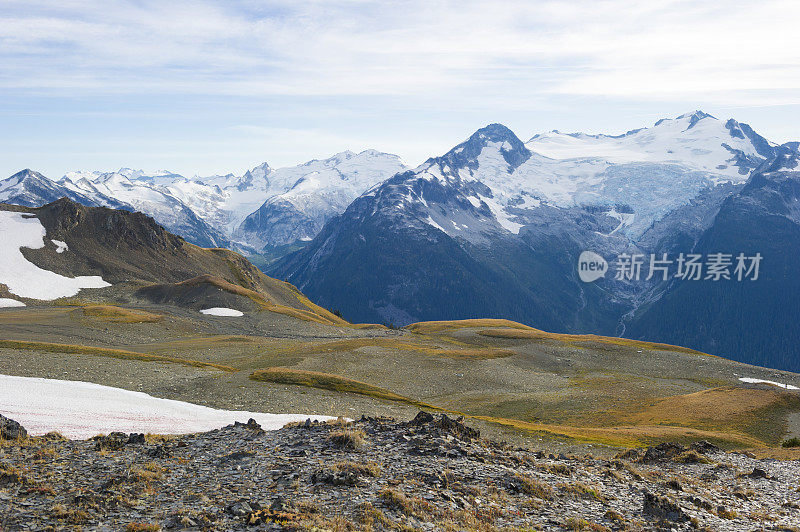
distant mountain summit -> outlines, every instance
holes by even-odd
[[[366,150],[357,154],[348,150],[323,160],[313,160],[296,167],[265,171],[263,177],[269,188],[266,201],[245,217],[233,232],[234,239],[252,246],[257,250],[312,239],[329,219],[345,210],[352,201],[367,189],[406,169],[400,157],[372,150]]]

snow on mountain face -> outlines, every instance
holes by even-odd
[[[52,300],[62,297],[75,296],[82,288],[101,288],[111,286],[99,276],[81,276],[69,278],[41,268],[28,261],[22,253],[20,248],[39,249],[45,246],[46,231],[38,218],[18,212],[0,211],[0,283],[5,284],[11,294],[22,297],[44,300]]]
[[[636,130],[618,136],[600,135],[589,135],[581,133],[563,134],[557,131],[534,136],[527,144],[528,148],[541,155],[554,159],[598,158],[614,164],[637,162],[678,163],[694,169],[723,175],[740,182],[744,182],[753,165],[743,165],[742,157],[750,161],[759,161],[771,156],[775,146],[756,134],[745,124],[740,124],[732,119],[724,123],[701,111],[676,117],[676,119],[660,119],[653,127]]]
[[[75,193],[91,198],[99,205],[120,206],[145,213],[171,231],[198,245],[206,247],[226,247],[229,243],[225,236],[201,217],[181,200],[170,193],[169,189],[160,183],[172,182],[183,177],[168,172],[149,174],[122,168],[119,172],[69,172],[57,183]]]
[[[237,246],[245,250],[312,239],[331,217],[343,212],[353,199],[370,187],[406,169],[399,157],[373,150],[367,150],[357,154],[347,151],[323,160],[313,160],[298,166],[274,169],[265,162],[239,177],[232,174],[217,176],[187,178],[166,170],[153,172],[123,168],[115,172],[80,171],[70,172],[55,182],[38,173],[26,170],[0,182],[0,200],[28,206],[40,206],[65,196],[85,205],[129,209],[143,212],[171,231],[198,245],[206,247],[232,247],[229,236],[236,235]],[[250,214],[258,215],[243,223]]]
[[[268,198],[253,212],[248,214],[235,229],[233,233],[234,239],[259,248],[280,245],[313,238],[330,218],[344,211],[351,202],[367,189],[406,169],[401,159],[397,156],[372,150],[367,150],[357,154],[349,151],[337,154],[327,159],[310,161],[302,165],[265,172],[262,179],[267,185],[266,191]],[[258,183],[255,174],[253,180]]]
[[[74,193],[50,180],[38,172],[26,169],[0,182],[0,202],[22,205],[31,207],[54,201],[65,196],[77,201],[91,205],[98,205],[92,199],[78,193]]]
[[[635,239],[667,213],[690,202],[704,191],[724,183],[742,186],[752,169],[775,154],[776,146],[758,135],[748,126],[732,120],[724,122],[699,111],[672,119],[659,120],[654,127],[632,131],[620,136],[549,133],[535,136],[525,145],[508,129],[496,124],[484,128],[442,157],[430,160],[415,170],[415,176],[438,180],[458,188],[474,206],[488,208],[499,225],[509,232],[517,234],[536,210],[544,205],[565,208],[596,206],[613,218],[623,210],[626,216],[616,229]],[[466,236],[462,228],[441,220],[431,212],[429,217],[448,234]],[[482,193],[465,190],[466,183],[478,183],[489,190]]]

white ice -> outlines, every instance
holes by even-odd
[[[755,384],[759,383],[768,384],[780,387],[789,390],[796,390],[800,389],[797,386],[789,385],[773,381],[753,378],[744,377],[738,379],[741,381],[747,383]]]
[[[41,435],[54,430],[71,439],[82,439],[115,431],[160,434],[183,434],[213,430],[238,421],[246,422],[253,417],[266,431],[278,429],[291,422],[303,421],[309,418],[320,421],[334,419],[328,416],[313,416],[298,414],[275,414],[219,410],[186,402],[157,398],[141,392],[137,392],[85,382],[0,375],[0,413],[20,423],[32,435]]]
[[[24,307],[27,305],[20,301],[14,299],[8,298],[0,298],[0,308]]]
[[[215,316],[227,316],[238,317],[243,316],[243,312],[233,309],[222,307],[215,307],[201,310],[200,311],[202,314]]]
[[[11,294],[34,299],[49,300],[76,295],[83,288],[99,288],[111,286],[99,276],[81,276],[73,278],[63,276],[40,268],[27,260],[22,253],[20,248],[40,249],[44,246],[45,229],[38,218],[18,212],[0,211],[0,283],[5,284]]]

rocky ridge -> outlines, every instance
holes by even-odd
[[[704,441],[687,446],[671,443],[622,453],[611,459],[548,454],[481,439],[477,431],[447,416],[421,413],[410,422],[364,417],[352,423],[303,423],[266,433],[253,420],[205,433],[176,437],[115,433],[83,441],[65,439],[56,434],[0,441],[0,530],[57,530],[83,526],[93,530],[316,530],[691,530],[796,530],[800,521],[799,464],[795,461],[759,460],[747,453],[727,453]]]

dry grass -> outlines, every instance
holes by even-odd
[[[597,443],[618,447],[640,447],[664,441],[687,441],[706,440],[713,441],[733,447],[756,448],[765,446],[764,440],[727,423],[726,417],[718,416],[719,427],[686,426],[688,421],[677,419],[672,425],[659,418],[637,417],[633,414],[631,419],[620,418],[623,424],[616,426],[593,426],[530,422],[510,418],[468,414],[466,417],[496,424],[524,432],[591,443]],[[448,411],[442,408],[400,395],[385,389],[337,375],[297,369],[277,367],[255,371],[250,378],[257,381],[304,386],[344,393],[353,393],[378,399],[403,403],[431,410]],[[663,407],[665,412],[672,412],[676,416],[680,416],[682,411],[680,407],[670,410],[668,399],[679,403],[686,395],[666,399]],[[736,397],[723,401],[724,397],[720,396],[719,401],[736,402]],[[690,402],[697,402],[698,398],[691,398]],[[703,396],[701,391],[698,396],[701,400]],[[765,391],[769,394],[778,392]],[[692,409],[685,409],[690,414]]]
[[[673,423],[692,424],[707,422],[711,420],[728,420],[772,405],[782,400],[783,393],[777,391],[731,387],[721,387],[688,394],[664,398],[641,412],[627,416],[626,421],[647,424]]]
[[[117,323],[153,323],[161,321],[164,316],[144,311],[119,307],[110,305],[90,305],[82,308],[82,314],[87,317],[96,318],[106,322]]]
[[[574,531],[581,531],[588,530],[596,532],[610,532],[611,529],[599,524],[590,522],[582,518],[571,517],[565,521],[564,526],[566,529]]]
[[[568,466],[564,464],[553,463],[551,464],[538,465],[537,469],[554,475],[567,476],[572,476],[572,469]]]
[[[536,330],[526,325],[509,320],[503,319],[467,319],[465,320],[435,321],[421,322],[411,324],[404,327],[404,329],[414,333],[423,334],[430,334],[450,330],[454,330],[466,328],[491,327],[505,328],[515,330]]]
[[[71,508],[69,508],[62,504],[56,504],[51,508],[50,513],[55,519],[65,520],[68,524],[77,525],[84,524],[90,517],[88,513],[82,510]]]
[[[400,512],[406,515],[411,515],[413,512],[413,504],[411,500],[402,493],[390,488],[387,488],[379,493],[379,498],[386,507]]]
[[[275,280],[270,280],[289,292],[290,296],[305,308],[298,308],[278,303],[264,293],[235,284],[217,276],[211,275],[202,275],[173,284],[161,285],[151,285],[142,289],[147,290],[192,288],[197,286],[208,285],[218,288],[232,294],[247,298],[264,310],[290,316],[298,319],[331,325],[349,325],[345,321],[319,306],[314,304],[298,291],[293,285]],[[236,268],[231,266],[232,273],[237,274]]]
[[[551,488],[547,485],[527,475],[516,473],[514,474],[515,484],[520,491],[524,493],[544,500],[548,500],[552,499],[553,493]]]
[[[514,419],[477,415],[469,417],[535,434],[541,434],[552,437],[560,437],[588,443],[597,443],[614,447],[640,447],[663,441],[691,441],[706,440],[724,443],[740,448],[763,447],[764,441],[736,431],[704,430],[678,426],[662,425],[630,425],[607,427],[576,426],[529,422]]]
[[[576,498],[593,499],[603,503],[609,502],[608,500],[602,493],[599,487],[585,484],[580,482],[569,484],[561,484],[558,486],[560,491],[565,494]]]
[[[366,443],[366,435],[364,431],[360,429],[356,430],[350,429],[345,429],[333,432],[328,436],[328,440],[339,448],[357,451],[363,449]]]
[[[372,461],[360,462],[347,461],[345,462],[340,462],[334,465],[334,470],[338,472],[351,473],[359,476],[375,478],[379,476],[381,471],[381,466],[377,463]]]
[[[135,360],[153,362],[164,362],[178,364],[186,366],[205,368],[212,368],[228,372],[236,372],[234,368],[227,366],[211,363],[166,356],[148,354],[117,349],[78,345],[10,340],[0,340],[0,348],[70,354],[92,355],[127,360]]]
[[[467,346],[456,348],[441,347],[437,342],[415,338],[405,339],[377,337],[379,338],[352,338],[322,342],[305,342],[275,350],[273,354],[301,356],[348,352],[368,348],[379,348],[414,352],[433,357],[445,357],[457,360],[483,360],[510,357],[517,353],[508,349],[496,348],[487,348]]]
[[[695,350],[675,345],[641,341],[623,338],[602,336],[587,334],[589,335],[551,333],[531,328],[522,329],[516,328],[500,328],[477,331],[479,335],[489,337],[511,339],[552,340],[568,343],[579,342],[588,342],[608,344],[646,350],[673,351],[697,355],[712,356]]]
[[[404,403],[423,408],[435,408],[430,405],[411,399],[381,388],[359,381],[336,375],[319,372],[277,367],[254,371],[249,377],[257,381],[281,384],[296,385],[328,390],[343,393],[352,393],[382,400]]]

